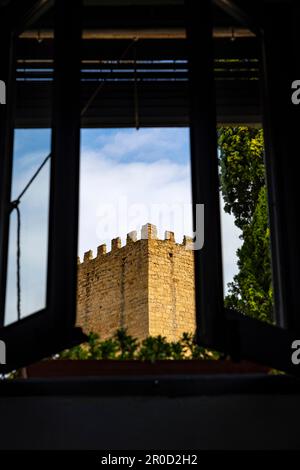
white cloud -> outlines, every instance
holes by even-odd
[[[188,138],[188,131],[185,129],[172,129],[152,128],[150,129],[142,129],[138,131],[130,129],[125,129],[114,131],[107,139],[107,135],[103,134],[98,137],[96,141],[101,149],[100,153],[104,157],[116,160],[145,161],[155,161],[158,159],[170,158],[172,154],[172,161],[178,158],[182,159],[182,154],[186,149]]]
[[[118,236],[125,238],[128,232],[135,229],[139,230],[143,224],[149,222],[157,224],[162,236],[164,231],[175,228],[168,226],[162,227],[159,220],[172,211],[174,203],[180,207],[191,202],[189,182],[189,169],[187,165],[173,163],[165,160],[147,163],[123,163],[111,161],[94,153],[83,154],[82,163],[81,182],[80,227],[80,254],[94,246],[104,242],[109,243],[111,238]],[[189,216],[189,223],[183,227],[182,221],[177,221],[181,227],[178,237],[183,237],[184,230],[191,231],[190,220]],[[159,209],[159,204],[163,205],[161,214],[153,214]],[[134,217],[134,209],[140,212],[140,217]],[[111,227],[106,227],[110,221]],[[155,220],[150,218],[155,216]]]
[[[128,231],[136,230],[139,232],[142,225],[148,222],[157,225],[159,237],[163,238],[165,230],[174,230],[176,242],[181,242],[184,234],[192,235],[191,193],[190,172],[187,155],[179,155],[183,148],[182,137],[186,138],[182,130],[172,129],[171,136],[164,129],[148,129],[143,131],[118,131],[113,137],[112,142],[106,143],[102,136],[98,141],[104,145],[97,150],[84,148],[81,165],[81,192],[79,254],[82,258],[84,252],[96,248],[99,244],[106,243],[109,251],[111,239],[120,236],[124,245]],[[221,210],[223,253],[224,285],[231,281],[237,270],[235,253],[241,242],[239,238],[240,231],[235,227],[233,217]],[[133,149],[139,153],[139,158],[129,159],[128,155]]]

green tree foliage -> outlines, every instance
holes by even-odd
[[[268,220],[267,194],[265,182],[263,134],[261,129],[257,129],[245,127],[228,127],[219,129],[220,169],[220,185],[225,204],[224,211],[234,215],[236,226],[242,231],[241,238],[244,242],[237,252],[239,272],[228,286],[229,292],[225,301],[227,306],[238,310],[245,314],[267,322],[272,322],[273,300],[270,246],[270,233]]]
[[[265,184],[265,174],[263,154],[264,149],[262,129],[243,127],[224,127],[219,129],[218,140],[220,151],[220,179],[222,194],[225,202],[224,211],[235,216],[235,224],[243,231],[244,227],[250,224],[258,201],[260,190]]]
[[[136,339],[131,336],[123,329],[119,329],[111,338],[101,341],[98,335],[94,333],[89,333],[87,342],[78,346],[64,351],[59,355],[58,359],[63,359],[82,360],[89,359],[136,360],[149,361],[154,362],[158,360],[204,359],[218,359],[220,355],[216,352],[207,350],[197,345],[194,336],[188,333],[184,333],[179,341],[173,342],[168,342],[166,338],[160,335],[156,336],[149,336],[139,343]]]

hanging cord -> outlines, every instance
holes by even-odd
[[[35,180],[52,155],[51,151],[46,157],[20,193],[18,197],[14,200],[10,202],[10,211],[11,213],[15,210],[17,214],[17,245],[16,256],[17,260],[16,265],[16,270],[17,298],[17,314],[18,322],[21,318],[21,215],[19,206],[21,201],[21,199]],[[104,79],[96,89],[89,99],[86,104],[83,108],[80,115],[83,117],[99,93],[105,85],[106,81],[113,72],[112,67]],[[127,54],[135,42],[139,41],[137,37],[132,40],[132,41],[126,48],[122,54],[117,61],[118,65],[120,62]]]
[[[107,74],[103,81],[99,85],[89,99],[86,104],[83,108],[81,112],[81,117],[83,116],[99,93],[104,86],[108,77],[113,74],[113,70],[111,69]],[[128,51],[132,48],[133,44],[137,42],[139,38],[135,37],[132,41],[126,48],[122,54],[119,58],[117,62],[120,63],[121,60],[127,55]]]
[[[139,103],[138,86],[137,67],[137,48],[135,45],[134,52],[134,114],[135,124],[136,130],[139,130],[140,125],[139,118]]]
[[[16,263],[17,283],[16,287],[17,289],[17,316],[18,322],[21,318],[21,271],[20,267],[21,257],[21,215],[19,207],[20,200],[16,200],[12,202],[11,203],[11,211],[15,210],[17,215],[17,238],[16,243],[17,247],[16,258]]]
[[[15,204],[19,204],[21,199],[26,192],[34,181],[47,162],[51,157],[51,151],[46,157],[33,175],[19,195],[11,204],[14,208]],[[91,96],[87,103],[83,108],[81,112],[81,117],[83,117],[94,100],[102,89],[106,82],[107,78],[113,74],[113,68],[107,74],[107,75]],[[134,38],[132,42],[126,48],[123,53],[118,60],[119,63],[127,54],[130,49],[133,45],[139,38]]]
[[[17,205],[16,209],[17,219],[17,273],[17,314],[18,322],[21,318],[21,277],[20,279],[21,273],[21,266],[20,268],[21,258],[21,218],[20,209]]]

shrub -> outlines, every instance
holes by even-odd
[[[101,341],[98,334],[92,332],[89,333],[87,342],[80,345],[64,351],[59,355],[58,359],[65,359],[80,360],[90,359],[133,360],[131,359],[154,362],[158,360],[175,360],[198,359],[219,359],[219,354],[214,351],[208,350],[196,344],[195,336],[189,333],[183,333],[182,337],[178,341],[172,342],[168,342],[166,338],[160,335],[156,336],[149,336],[140,342],[135,338],[127,334],[126,330],[120,328],[111,338]]]

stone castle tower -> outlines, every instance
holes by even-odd
[[[111,243],[111,251],[106,253],[106,245],[98,246],[97,257],[93,258],[92,251],[85,253],[83,262],[78,264],[78,283],[77,322],[86,333],[93,331],[98,333],[102,339],[107,339],[119,328],[126,328],[127,332],[140,340],[149,335],[163,335],[169,340],[177,340],[183,332],[195,332],[194,265],[194,255],[191,249],[192,238],[184,237],[182,244],[176,243],[173,232],[165,232],[165,240],[158,239],[156,227],[150,223],[142,227],[141,239],[137,241],[137,232],[132,232],[127,235],[126,245],[122,247],[120,238],[113,239]]]

